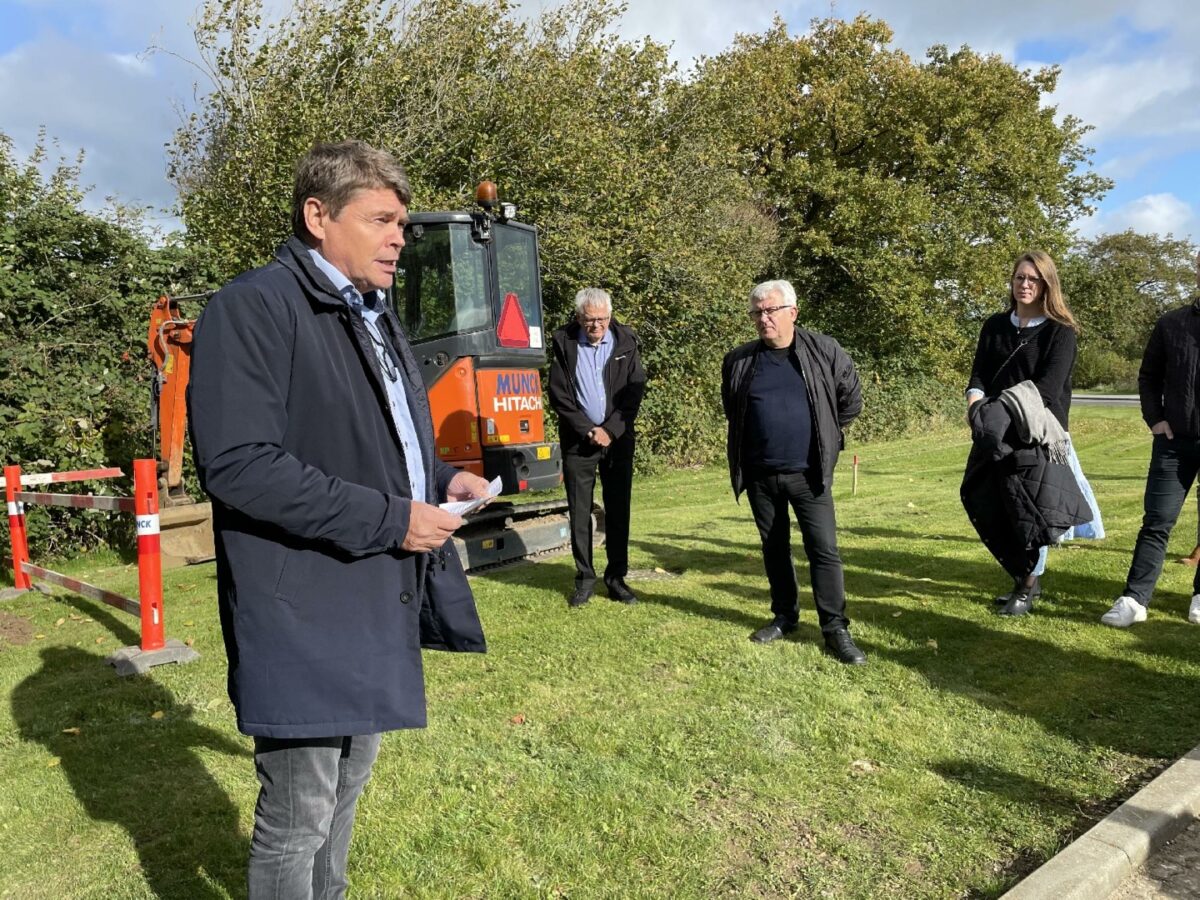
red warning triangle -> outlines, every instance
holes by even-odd
[[[504,299],[497,327],[497,334],[498,342],[501,347],[514,348],[526,348],[530,346],[530,334],[528,325],[517,296],[514,292],[508,292]]]

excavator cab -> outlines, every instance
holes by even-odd
[[[414,213],[407,229],[396,280],[395,301],[429,393],[437,453],[444,461],[491,479],[500,476],[505,494],[551,488],[561,483],[561,456],[558,444],[546,442],[540,368],[546,361],[536,233],[532,226],[490,217],[488,213]]]
[[[394,308],[404,324],[429,395],[437,455],[446,462],[492,480],[500,477],[503,495],[553,488],[562,483],[562,459],[558,443],[546,441],[540,369],[547,359],[536,228],[513,220],[513,208],[495,202],[494,187],[477,192],[482,211],[413,213],[407,227],[393,293]],[[559,547],[568,535],[560,503],[538,504],[494,504],[472,519],[472,525],[503,520],[506,531],[487,529],[488,538],[473,542],[470,531],[459,536],[469,569]]]

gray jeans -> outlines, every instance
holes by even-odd
[[[296,739],[255,738],[255,767],[261,787],[256,806],[248,870],[249,900],[330,900],[344,897],[347,884],[346,865],[357,800],[370,775],[379,748],[381,734],[344,737]]]

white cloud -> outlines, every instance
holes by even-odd
[[[1200,217],[1193,206],[1171,193],[1158,193],[1145,195],[1114,209],[1096,215],[1078,224],[1081,235],[1088,238],[1103,234],[1132,230],[1139,233],[1154,233],[1164,236],[1171,233],[1175,238],[1195,240],[1200,234]]]

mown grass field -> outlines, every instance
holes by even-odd
[[[1121,586],[1138,524],[1149,440],[1135,410],[1075,407],[1072,432],[1103,509],[1110,537],[1052,551],[1045,600],[1024,620],[997,619],[989,601],[1006,579],[972,534],[956,495],[968,443],[963,429],[863,448],[859,495],[851,497],[848,454],[836,487],[853,633],[872,659],[866,668],[843,667],[822,655],[810,597],[797,635],[763,648],[746,639],[768,616],[766,586],[749,511],[732,501],[723,468],[677,472],[635,483],[633,566],[654,578],[630,579],[643,601],[631,609],[601,598],[574,612],[564,603],[573,576],[568,556],[479,576],[473,581],[491,647],[487,656],[427,655],[430,728],[389,735],[360,807],[351,864],[353,896],[442,898],[993,897],[1200,740],[1200,627],[1185,622],[1192,571],[1168,562],[1148,622],[1123,632],[1097,622]],[[103,654],[136,640],[131,619],[79,598],[25,595],[3,605],[0,664],[0,897],[203,898],[243,896],[243,867],[256,789],[247,740],[236,733],[227,699],[211,565],[167,573],[167,635],[193,639],[202,661],[121,680],[102,664]],[[112,557],[75,561],[71,569],[117,590],[135,591],[136,569]],[[1190,551],[1196,533],[1196,507],[1188,502],[1171,551]]]

